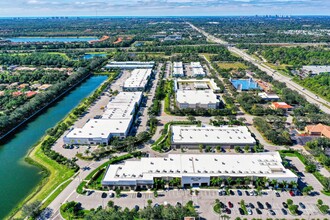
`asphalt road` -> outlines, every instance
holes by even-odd
[[[294,82],[293,82],[291,78],[283,75],[277,71],[267,66],[263,63],[244,52],[244,51],[237,48],[236,47],[228,46],[228,50],[238,55],[244,59],[252,63],[257,66],[260,70],[265,71],[268,75],[273,77],[274,79],[284,83],[288,86],[287,87],[298,92],[300,94],[304,96],[308,102],[318,105],[322,111],[328,114],[330,114],[330,108],[328,107],[330,104],[325,100],[319,97],[313,93],[307,90],[306,90],[301,86]],[[205,36],[211,41],[224,45],[228,45],[228,43],[224,41],[209,34],[203,30],[198,28],[190,23],[189,23],[193,29],[197,30]]]

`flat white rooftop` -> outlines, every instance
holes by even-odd
[[[204,105],[211,104],[215,104],[220,102],[219,98],[218,100],[216,94],[214,94],[212,90],[178,90],[176,93],[176,100],[181,104],[186,103],[190,105],[199,104]]]
[[[192,85],[205,84],[207,85],[209,89],[213,90],[215,93],[215,91],[219,91],[220,89],[215,82],[214,79],[205,78],[201,79],[182,79],[178,78],[180,79],[176,79],[174,83],[175,89],[176,90],[184,90],[189,86],[185,87],[181,86],[183,85],[187,85],[192,84]]]
[[[120,92],[112,99],[110,101],[107,105],[105,109],[103,116],[102,114],[102,119],[129,119],[131,118],[133,113],[134,113],[136,104],[139,103],[142,95],[142,92]]]
[[[219,176],[234,177],[243,177],[247,176],[256,177],[266,177],[270,179],[287,180],[297,180],[297,176],[289,170],[283,167],[281,158],[278,152],[269,152],[265,153],[245,154],[169,154],[166,158],[156,157],[143,158],[136,161],[127,161],[123,164],[109,166],[106,174],[103,180],[103,184],[109,184],[117,182],[122,182],[128,184],[135,183],[139,181],[148,183],[153,182],[153,178],[160,177],[160,178],[173,177],[215,177]]]
[[[257,142],[254,139],[246,126],[236,126],[232,127],[226,126],[219,127],[209,126],[202,127],[192,126],[182,126],[176,125],[178,126],[172,126],[172,144],[185,144],[192,145],[190,144],[196,145],[200,144],[227,145],[253,145]]]
[[[91,119],[81,128],[75,128],[70,131],[66,136],[66,138],[73,139],[94,138],[92,139],[103,138],[109,138],[112,133],[119,134],[126,134],[130,127],[131,122],[133,118],[135,107],[140,101],[142,96],[142,92],[121,92],[111,100],[105,108],[104,113],[100,119]]]
[[[191,62],[191,66],[193,74],[193,76],[204,76],[205,74],[205,73],[202,66],[200,62]]]
[[[257,93],[259,94],[257,95],[263,99],[268,99],[277,100],[281,98],[278,96],[279,95],[264,92],[260,93]]]
[[[330,66],[328,65],[320,66],[312,65],[310,66],[303,66],[302,69],[306,71],[311,72],[314,74],[326,73],[330,73]]]
[[[144,89],[152,72],[152,69],[134,69],[131,73],[130,77],[124,82],[124,88],[128,89],[139,88]]]
[[[120,62],[116,61],[113,61],[106,65],[105,68],[153,68],[155,64],[155,62],[153,61],[148,62],[130,61],[124,61]]]
[[[184,76],[184,73],[183,66],[182,62],[174,62],[173,65],[173,75],[176,76]]]
[[[70,133],[66,135],[66,137],[71,139],[78,138],[93,138],[94,140],[100,138],[106,139],[110,137],[111,133],[117,133],[115,134],[121,133],[125,134],[128,131],[130,123],[130,119],[125,118],[127,119],[113,119],[109,120],[101,119],[92,119],[87,122],[82,128],[75,128],[69,132]]]

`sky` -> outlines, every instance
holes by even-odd
[[[330,0],[0,0],[0,17],[48,16],[214,16],[237,15],[330,15]]]

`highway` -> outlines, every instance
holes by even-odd
[[[266,65],[262,62],[254,58],[242,50],[235,47],[229,45],[228,42],[222,40],[211,35],[203,30],[198,28],[192,24],[188,23],[192,28],[198,31],[202,34],[207,37],[207,39],[216,43],[223,45],[227,47],[229,51],[238,55],[245,60],[251,62],[261,70],[265,72],[270,76],[271,76],[276,80],[285,83],[287,86],[289,88],[296,91],[300,94],[304,96],[309,103],[315,104],[324,112],[328,114],[330,114],[330,109],[329,107],[330,103],[320,97],[319,97],[310,91],[307,90],[298,84],[292,81],[290,77],[282,75],[282,74]]]

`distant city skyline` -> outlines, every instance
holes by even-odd
[[[0,1],[0,17],[53,16],[204,16],[259,15],[330,15],[330,1],[320,0],[113,0],[109,1],[103,0],[13,0],[9,1]]]

